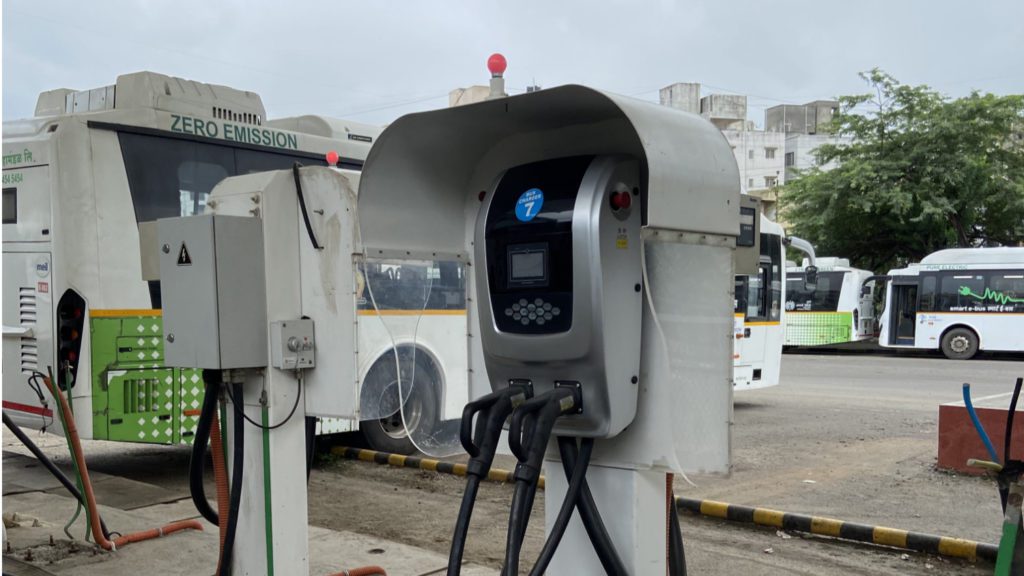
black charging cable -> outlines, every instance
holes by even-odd
[[[302,166],[300,162],[295,162],[292,167],[293,177],[300,208],[307,234],[313,247],[318,251],[324,249],[319,243],[314,232],[309,218],[304,194],[302,189],[300,172],[299,170]]]
[[[220,563],[221,569],[219,576],[230,574],[234,543],[236,536],[243,480],[244,446],[244,421],[236,415],[233,419],[233,431],[232,435],[233,447],[233,463],[231,471],[231,486],[229,506],[229,515],[226,528],[222,555]],[[241,383],[229,383],[224,386],[230,386],[233,390],[231,397],[241,399],[243,392]]]
[[[514,384],[504,389],[493,392],[466,405],[463,412],[460,430],[460,442],[471,457],[466,467],[467,483],[458,515],[450,553],[447,574],[451,576],[460,575],[463,555],[472,513],[481,481],[488,475],[495,456],[504,424],[513,410],[532,396],[532,388],[528,385]]]
[[[559,387],[526,401],[513,412],[509,429],[509,446],[519,461],[514,472],[515,488],[510,512],[504,568],[502,573],[506,576],[518,576],[519,558],[535,495],[545,452],[556,420],[565,414],[578,413],[581,406],[581,394],[578,387]]]
[[[194,433],[188,472],[190,494],[198,512],[208,521],[215,526],[219,526],[219,517],[217,511],[213,509],[205,495],[204,474],[206,455],[211,433],[213,416],[217,409],[217,404],[221,380],[219,371],[209,370],[203,370],[203,379],[206,386],[199,419]]]
[[[584,478],[576,503],[583,524],[596,553],[606,573],[610,575],[621,576],[628,576],[628,571],[617,552],[601,516],[588,484]],[[558,437],[558,446],[563,467],[566,477],[570,479],[580,454],[575,439],[567,437]]]
[[[678,511],[676,507],[676,498],[673,490],[671,494],[671,498],[669,514],[669,572],[670,576],[687,576],[687,571],[685,559],[685,553]]]
[[[585,482],[585,477],[593,449],[594,441],[591,437],[582,440],[579,456],[576,461],[566,493],[561,506],[537,561],[530,572],[530,576],[542,576],[547,569],[564,535],[576,505]]]
[[[23,431],[9,416],[7,412],[2,411],[2,422],[30,451],[43,465],[64,487],[83,507],[87,505],[86,499],[72,482]],[[101,530],[105,538],[112,539],[112,534],[101,517],[100,520]]]

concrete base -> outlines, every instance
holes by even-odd
[[[972,423],[964,403],[960,401],[939,406],[938,443],[938,468],[974,475],[981,475],[985,471],[965,466],[969,458],[987,460],[991,459]],[[1011,394],[1007,393],[972,400],[975,410],[1001,460],[1003,460],[1004,434]],[[1014,423],[1014,444],[1011,448],[1012,456],[1017,459],[1024,459],[1024,400],[1018,403]]]

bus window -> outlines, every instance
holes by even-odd
[[[920,301],[919,311],[936,311],[936,306],[937,292],[936,288],[937,284],[937,278],[933,275],[922,275]]]
[[[209,162],[194,160],[187,160],[178,165],[178,184],[179,192],[180,216],[189,216],[199,214],[204,210],[208,196],[213,187],[222,180],[228,177],[227,169],[222,165]]]
[[[227,146],[202,142],[127,132],[119,132],[119,138],[130,190],[138,223],[169,217],[184,216],[201,213],[213,188],[224,178],[256,172],[291,168],[296,161],[306,165],[326,165],[326,161],[304,156]]]
[[[235,153],[236,163],[236,174],[240,175],[272,170],[291,169],[296,161],[305,166],[311,166],[315,165],[326,166],[326,160],[319,161],[313,159],[263,151],[242,149],[237,149]]]
[[[845,272],[839,271],[831,271],[829,272],[819,272],[817,286],[813,291],[805,289],[805,274],[801,272],[795,272],[787,274],[786,287],[786,310],[797,311],[837,311]]]
[[[777,274],[773,274],[770,283],[770,290],[768,295],[770,299],[769,304],[769,320],[774,321],[779,321],[781,318],[781,281]],[[779,268],[776,266],[772,268]]]
[[[746,315],[748,302],[748,290],[749,278],[746,276],[738,276],[735,278],[734,299],[734,313]]]
[[[118,136],[137,222],[148,222],[163,218],[194,215],[204,212],[207,199],[215,186],[226,177],[262,171],[291,168],[296,161],[306,165],[326,165],[326,161],[305,156],[242,148],[189,140],[129,132],[119,132]],[[162,304],[159,281],[149,281],[152,308],[160,308]]]
[[[360,310],[382,310],[464,310],[466,306],[465,293],[465,273],[463,264],[455,261],[398,261],[380,260],[371,258],[358,263],[357,294],[357,303]]]
[[[767,234],[761,234],[762,278],[762,286],[765,291],[763,296],[764,300],[761,315],[771,321],[777,321],[781,320],[782,274],[782,254],[781,237]]]
[[[962,312],[971,311],[984,311],[985,305],[985,276],[977,273],[970,274],[954,273],[945,275],[941,278],[941,288],[939,296],[939,310],[944,311]]]
[[[2,191],[2,224],[17,224],[17,188],[4,188]]]
[[[768,271],[765,265],[759,266],[759,273],[757,277],[749,277],[747,287],[747,296],[746,319],[750,321],[766,320],[766,293],[764,289],[767,279]]]
[[[989,272],[989,290],[987,291],[989,310],[993,311],[1013,313],[1024,313],[1024,275],[1018,271],[1013,273],[1005,272]]]
[[[120,133],[119,137],[137,222],[146,222],[162,218],[182,216],[184,211],[193,210],[201,200],[205,205],[205,198],[220,180],[213,179],[217,175],[224,177],[235,174],[233,151],[227,147],[176,139],[129,133]],[[187,209],[184,197],[192,200]]]

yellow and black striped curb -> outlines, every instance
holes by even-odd
[[[970,560],[980,559],[995,562],[999,548],[993,544],[849,522],[828,518],[789,513],[770,509],[743,506],[714,501],[676,497],[677,510],[705,516],[811,534]],[[334,447],[330,452],[344,458],[408,468],[465,476],[466,464],[345,447]],[[500,482],[513,482],[513,471],[492,468],[487,476],[489,480]],[[539,488],[544,488],[544,476],[539,481]]]
[[[400,467],[424,470],[466,477],[467,466],[462,463],[456,463],[431,459],[376,451],[372,450],[338,446],[331,449],[331,453],[345,458]],[[488,474],[488,480],[509,483],[513,482],[513,471],[492,468]],[[544,480],[543,475],[539,480],[539,488],[544,489]]]
[[[974,560],[979,558],[994,562],[998,553],[998,546],[967,540],[849,522],[828,518],[789,513],[770,509],[743,506],[714,501],[676,497],[677,509],[705,516],[799,532],[929,553],[943,556]]]

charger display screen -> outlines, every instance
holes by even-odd
[[[525,287],[529,286],[540,287],[545,286],[548,280],[547,267],[547,244],[530,244],[528,245],[516,245],[508,247],[509,269],[508,283],[510,287]]]

